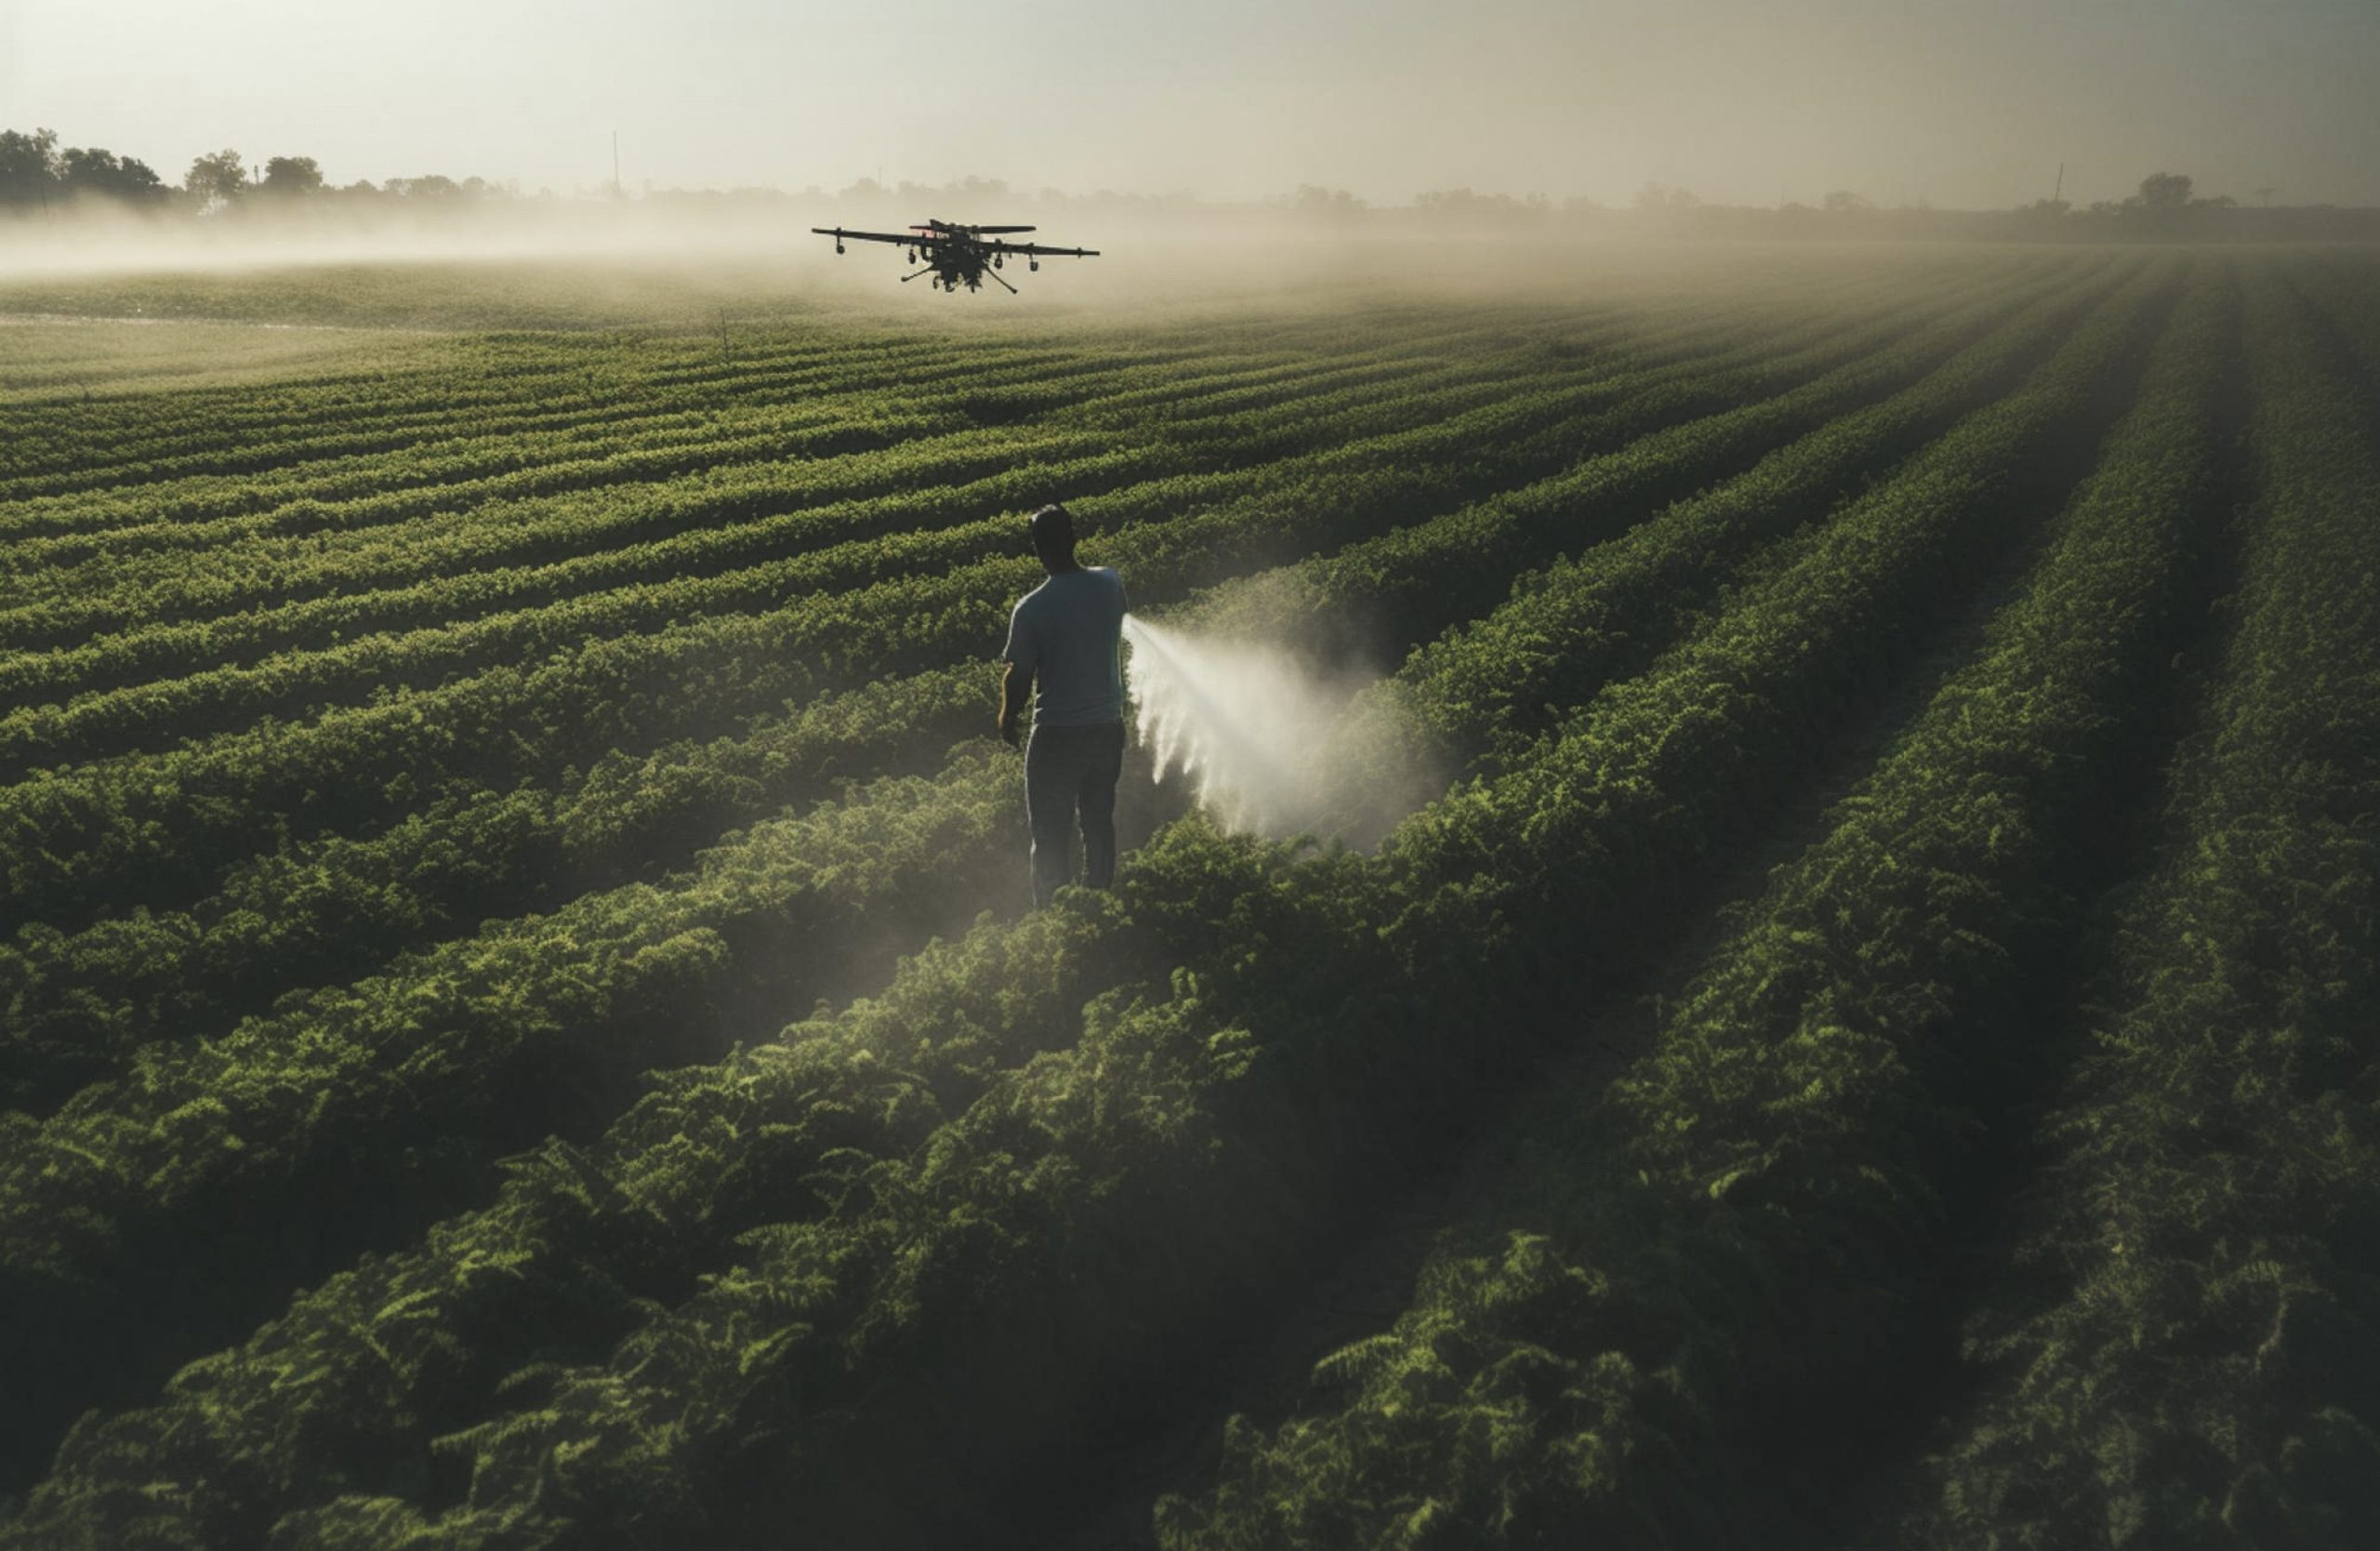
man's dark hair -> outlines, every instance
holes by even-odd
[[[1076,541],[1074,524],[1070,513],[1061,504],[1051,503],[1041,508],[1031,516],[1029,526],[1031,539],[1036,554],[1046,560],[1072,561]]]

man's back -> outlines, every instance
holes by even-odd
[[[1025,751],[1025,791],[1035,903],[1045,905],[1073,874],[1069,828],[1078,814],[1083,841],[1085,882],[1097,889],[1111,886],[1116,866],[1115,796],[1126,739],[1120,663],[1120,629],[1128,607],[1121,577],[1112,569],[1081,567],[1076,560],[1073,519],[1063,506],[1052,504],[1034,512],[1029,525],[1035,551],[1050,578],[1018,603],[1012,615],[998,722],[1003,739],[1015,745],[1028,684],[1036,689],[1034,730]]]
[[[1053,728],[1109,725],[1122,722],[1124,707],[1119,653],[1120,629],[1128,605],[1120,576],[1114,568],[1076,568],[1054,573],[1015,606],[1005,659],[1036,677],[1035,725]]]

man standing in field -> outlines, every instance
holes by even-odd
[[[999,727],[1004,741],[1017,744],[1021,713],[1038,683],[1032,735],[1025,754],[1025,789],[1034,900],[1041,906],[1073,875],[1071,832],[1078,815],[1085,853],[1084,881],[1093,888],[1111,886],[1116,860],[1114,804],[1124,744],[1120,635],[1127,602],[1121,577],[1114,568],[1084,568],[1076,562],[1073,521],[1063,506],[1052,504],[1035,512],[1029,522],[1033,548],[1050,577],[1015,605],[1005,651]]]

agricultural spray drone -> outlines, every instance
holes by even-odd
[[[1030,225],[967,226],[931,219],[903,234],[813,228],[815,233],[834,236],[837,255],[843,254],[846,239],[884,243],[904,247],[908,261],[921,266],[902,276],[903,283],[925,275],[945,291],[955,292],[961,284],[974,292],[987,276],[1014,293],[1017,289],[998,273],[1008,256],[1025,257],[1029,269],[1038,271],[1040,257],[1095,257],[1098,250],[1051,247],[1004,241],[1001,234],[1033,232]]]

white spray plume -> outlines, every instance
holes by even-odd
[[[1226,828],[1278,838],[1300,832],[1331,834],[1364,844],[1428,793],[1429,781],[1392,756],[1383,770],[1383,750],[1403,741],[1383,738],[1376,723],[1383,701],[1358,693],[1368,680],[1318,674],[1287,650],[1247,642],[1204,638],[1158,627],[1128,615],[1122,630],[1132,649],[1130,678],[1140,736],[1161,782],[1176,770],[1195,784],[1198,803]]]

